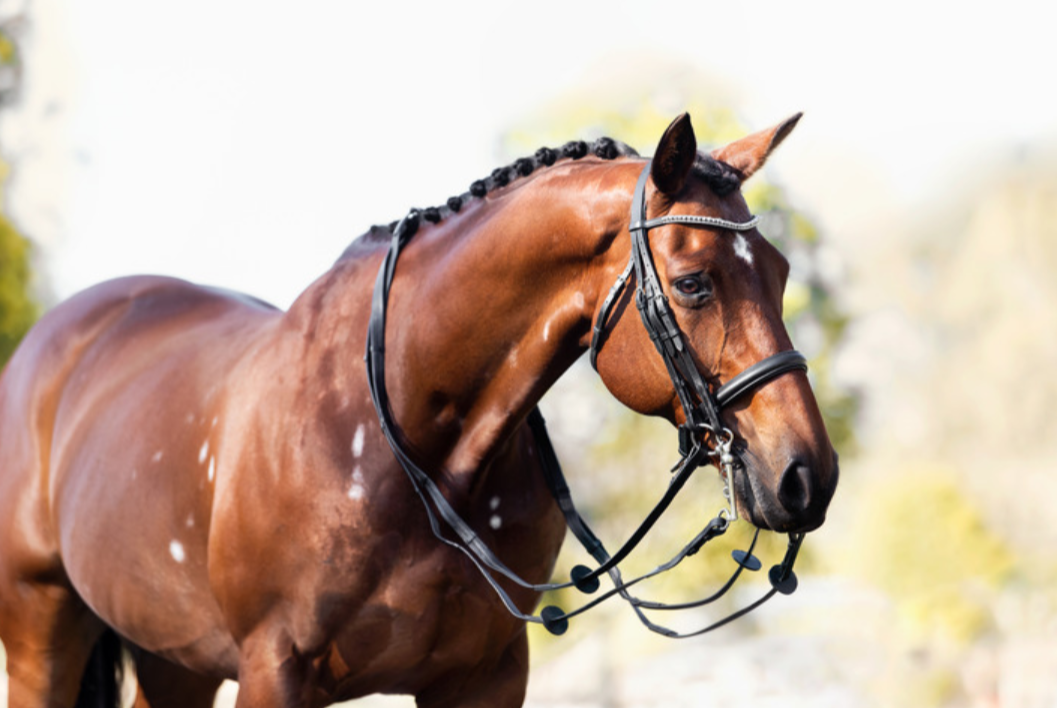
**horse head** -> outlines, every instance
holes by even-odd
[[[793,349],[782,319],[783,295],[789,271],[788,261],[756,230],[739,187],[761,168],[772,151],[790,134],[800,115],[705,154],[698,153],[696,138],[688,115],[674,120],[662,137],[637,195],[651,225],[641,230],[646,258],[652,261],[666,311],[673,317],[679,341],[672,346],[689,354],[690,377],[701,381],[695,399],[710,398],[721,386],[751,366]],[[722,435],[732,435],[733,491],[739,511],[758,527],[787,532],[809,531],[821,525],[838,480],[838,462],[805,372],[794,365],[749,388],[716,410],[723,431],[710,431],[714,426],[700,425],[691,433],[716,440]],[[634,299],[630,287],[625,289],[609,314],[600,306],[600,320],[608,319],[603,348],[597,349],[596,369],[614,397],[639,413],[662,416],[685,427],[690,409],[702,403],[679,391],[672,363],[660,355],[659,333],[627,313]],[[625,250],[610,247],[604,277],[609,279],[627,258]],[[637,281],[644,276],[627,266]],[[612,242],[625,243],[627,235]]]

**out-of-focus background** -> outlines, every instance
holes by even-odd
[[[0,361],[38,314],[76,291],[106,278],[133,273],[163,273],[246,291],[285,307],[364,229],[465,190],[471,181],[539,146],[609,134],[649,155],[668,120],[690,109],[702,143],[719,143],[805,110],[805,119],[746,192],[794,266],[785,306],[795,341],[812,359],[814,381],[842,455],[842,479],[828,523],[806,543],[799,591],[703,639],[657,640],[616,606],[576,622],[560,640],[533,633],[534,663],[527,704],[534,707],[733,706],[1057,706],[1057,309],[1057,100],[1052,91],[1054,13],[1029,0],[986,3],[686,2],[389,3],[94,0],[5,0],[0,3],[0,145],[3,209],[0,225]],[[575,494],[604,538],[617,546],[663,489],[675,447],[671,430],[621,410],[581,362],[543,404]],[[651,568],[718,509],[718,485],[707,470],[637,561]],[[712,590],[731,567],[728,547],[696,556],[651,594],[682,600]],[[680,629],[696,628],[764,592],[759,579],[715,612],[670,619]],[[410,706],[410,698],[370,698],[358,706]],[[765,564],[778,560],[782,540],[764,541]],[[562,567],[580,559],[570,543]]]

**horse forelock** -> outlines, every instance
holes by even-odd
[[[708,155],[699,153],[694,163],[692,171],[695,176],[705,182],[717,196],[724,197],[739,189],[743,180],[741,173],[733,167]]]

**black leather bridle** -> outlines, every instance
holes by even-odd
[[[796,350],[784,351],[765,358],[741,372],[712,393],[693,360],[662,287],[653,261],[648,239],[648,230],[671,224],[735,231],[747,231],[756,227],[760,218],[755,217],[745,222],[735,222],[713,217],[693,215],[669,215],[646,220],[646,187],[652,163],[648,161],[640,174],[633,197],[630,223],[631,253],[628,264],[604,300],[594,326],[590,348],[590,362],[597,371],[597,357],[603,343],[610,312],[633,272],[636,280],[636,305],[644,325],[664,362],[683,409],[685,421],[680,427],[680,451],[684,456],[700,454],[703,436],[707,432],[717,439],[725,429],[720,418],[721,409],[746,393],[790,371],[807,369],[806,359]]]
[[[670,224],[740,231],[754,228],[758,219],[738,223],[706,216],[672,215],[646,220],[645,190],[652,163],[647,162],[637,183],[632,202],[630,230],[632,244],[630,262],[605,299],[596,321],[591,342],[591,363],[595,364],[613,305],[633,272],[636,280],[636,302],[644,324],[666,366],[687,418],[679,434],[681,459],[662,498],[618,551],[611,555],[576,510],[538,407],[526,419],[536,438],[546,481],[573,534],[598,563],[598,567],[574,566],[569,582],[537,584],[524,580],[506,566],[450,505],[430,476],[416,464],[398,440],[386,390],[384,368],[385,319],[389,292],[400,251],[417,229],[419,214],[414,210],[395,227],[390,246],[375,281],[365,357],[369,387],[383,433],[424,506],[433,534],[442,542],[464,553],[475,565],[509,611],[523,621],[541,623],[553,634],[563,634],[569,620],[617,594],[627,601],[647,628],[670,637],[689,637],[716,629],[754,609],[778,592],[789,595],[798,585],[792,569],[804,535],[792,533],[784,560],[770,569],[771,590],[756,602],[696,632],[679,633],[651,622],[643,611],[685,609],[711,603],[727,592],[743,570],[758,570],[762,565],[752,554],[757,537],[748,550],[733,552],[738,566],[727,583],[709,597],[691,603],[667,604],[640,599],[628,593],[631,586],[674,567],[709,541],[725,533],[736,514],[733,487],[732,433],[721,424],[720,409],[731,401],[789,371],[806,370],[806,359],[794,350],[771,355],[732,378],[713,393],[697,369],[662,288],[650,253],[647,235],[650,229]],[[668,562],[639,577],[624,582],[618,567],[665,511],[694,471],[711,458],[725,476],[728,505],[702,531]],[[524,588],[539,592],[575,587],[585,593],[597,592],[602,574],[609,574],[614,587],[576,610],[567,613],[554,605],[543,608],[538,616],[522,612],[496,578],[497,574]],[[441,520],[457,537],[446,536]],[[706,448],[705,437],[710,437],[714,450]]]

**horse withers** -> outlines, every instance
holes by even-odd
[[[372,398],[364,356],[377,274],[391,251],[392,230],[379,227],[360,237],[285,313],[250,298],[165,277],[132,277],[97,285],[49,311],[26,337],[0,378],[0,635],[7,652],[10,708],[71,706],[114,679],[103,648],[124,645],[134,656],[138,706],[209,706],[222,679],[239,681],[238,708],[317,706],[375,692],[413,694],[420,706],[519,706],[529,672],[525,621],[508,611],[471,557],[442,541],[405,464],[415,465],[448,505],[511,572],[542,584],[551,574],[565,531],[564,519],[543,478],[541,438],[526,422],[545,390],[590,347],[604,385],[626,406],[683,427],[696,450],[726,442],[736,511],[758,527],[799,534],[820,526],[839,477],[836,458],[802,366],[775,371],[719,408],[703,401],[761,361],[788,360],[792,345],[780,317],[788,263],[755,229],[739,189],[793,128],[797,118],[702,155],[685,114],[669,126],[649,163],[616,141],[575,142],[499,169],[444,206],[416,214],[417,230],[400,227],[400,260],[387,266],[383,353],[387,437]],[[630,311],[642,278],[654,280],[658,304],[644,323]],[[539,590],[501,581],[519,612],[532,612]],[[649,229],[628,223],[639,175],[639,197]],[[644,271],[627,264],[648,258]]]

